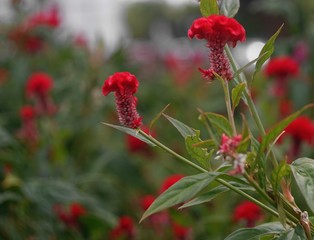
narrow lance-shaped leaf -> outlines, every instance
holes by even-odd
[[[281,26],[277,31],[266,43],[262,49],[259,55],[260,56],[265,55],[257,61],[256,64],[254,74],[252,75],[252,79],[255,79],[256,74],[260,71],[262,66],[266,61],[271,56],[274,51],[274,44],[276,39],[281,31],[283,27],[283,25],[281,25]]]
[[[202,15],[202,16],[207,17],[214,14],[219,15],[219,9],[216,0],[201,0],[200,3],[200,11]]]
[[[251,240],[260,239],[257,237],[260,237],[268,235],[280,234],[285,232],[285,229],[280,222],[270,222],[270,223],[266,223],[255,227],[253,228],[242,228],[235,231],[225,238],[225,240]]]
[[[238,105],[240,101],[243,91],[245,91],[246,85],[245,83],[241,83],[236,86],[236,87],[232,89],[232,110],[234,111],[235,109]]]
[[[152,128],[155,123],[165,111],[170,105],[171,104],[167,104],[153,119],[150,123],[149,128],[149,129],[153,129]]]
[[[230,136],[232,136],[232,130],[229,121],[222,115],[216,113],[208,112],[209,113],[205,113],[205,115],[209,121],[215,129],[213,129],[217,132],[218,130],[218,134],[221,136],[222,133],[224,133]]]
[[[162,115],[165,116],[175,128],[179,131],[181,135],[185,138],[188,136],[195,136],[197,131],[191,128],[185,124],[176,119],[173,118],[165,114]]]
[[[177,182],[159,196],[144,213],[140,221],[142,221],[149,216],[155,213],[176,205],[192,198],[198,193],[211,183],[211,182],[215,180],[220,173],[212,172],[207,173],[203,173],[196,175],[184,177]]]
[[[117,125],[115,125],[107,123],[102,123],[105,125],[116,129],[120,131],[128,134],[152,146],[157,146],[154,143],[145,138],[139,134],[137,129],[133,129]]]
[[[238,0],[223,0],[221,4],[221,11],[223,15],[230,17],[234,17],[237,13],[240,7],[240,1]]]
[[[314,196],[314,159],[306,158],[302,158],[295,160],[290,166],[290,168],[293,174],[294,179],[296,183],[304,198],[312,212],[314,212],[314,200],[313,202]]]

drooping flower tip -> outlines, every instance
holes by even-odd
[[[33,73],[28,79],[26,85],[26,92],[27,96],[31,96],[38,95],[43,96],[47,95],[53,86],[53,81],[50,75],[47,74],[43,72],[35,72],[37,73]]]
[[[20,110],[20,115],[22,119],[26,121],[29,120],[33,120],[36,116],[37,115],[36,111],[33,107],[29,105],[27,105],[23,106]]]
[[[188,34],[189,38],[195,37],[198,39],[206,39],[210,45],[212,43],[219,43],[223,46],[228,42],[232,43],[232,46],[235,47],[238,41],[245,41],[246,37],[245,30],[241,24],[233,18],[230,18],[223,15],[212,15],[208,17],[203,17],[196,19],[188,30]]]
[[[131,94],[135,94],[138,88],[139,84],[139,83],[136,77],[132,74],[128,72],[116,72],[116,73],[110,76],[106,79],[102,88],[102,92],[104,96],[106,96],[111,92],[117,92],[123,93],[127,91]]]
[[[260,207],[254,203],[249,201],[242,201],[234,210],[233,215],[233,219],[235,222],[239,222],[244,221],[246,225],[246,227],[253,227],[257,221],[261,219],[262,217],[262,212]]]
[[[296,76],[299,74],[300,68],[298,62],[291,57],[287,56],[282,56],[278,57],[275,57],[271,59],[268,63],[265,68],[264,73],[267,77],[271,77],[284,78],[291,76]]]

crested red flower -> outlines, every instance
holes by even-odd
[[[188,36],[191,38],[203,39],[207,40],[207,46],[210,50],[209,54],[210,68],[208,69],[204,69],[198,68],[201,72],[203,77],[209,80],[213,80],[215,77],[214,73],[216,73],[228,81],[232,79],[232,73],[230,68],[230,64],[228,59],[224,52],[224,46],[230,42],[234,48],[238,41],[243,41],[246,39],[246,35],[245,30],[241,24],[234,19],[221,15],[213,15],[206,17],[202,17],[195,20],[188,31]]]
[[[139,128],[142,124],[142,117],[140,117],[136,110],[137,98],[132,95],[136,93],[139,83],[137,79],[133,74],[128,72],[117,72],[106,79],[102,88],[103,95],[107,96],[110,92],[114,92],[116,101],[117,111],[119,116],[119,120],[122,125],[132,128]]]
[[[260,207],[254,203],[249,201],[242,201],[234,210],[233,215],[233,219],[235,222],[239,222],[244,221],[247,227],[253,227],[257,221],[261,219],[262,217],[262,212]]]
[[[160,188],[160,191],[158,192],[163,193],[165,191],[185,176],[181,174],[174,174],[170,176],[165,179]]]
[[[33,120],[36,116],[36,111],[33,106],[28,105],[23,106],[20,110],[20,114],[21,118],[25,121],[29,120]]]
[[[314,141],[314,122],[309,118],[305,116],[300,116],[293,121],[285,128],[285,132],[282,137],[287,136],[291,136],[293,140],[297,142],[306,142],[311,145]]]
[[[37,95],[40,96],[46,96],[53,86],[53,81],[50,75],[47,74],[43,72],[35,72],[37,73],[33,73],[28,79],[26,85],[26,95],[30,97],[33,96]]]
[[[111,230],[109,238],[110,240],[127,239],[134,239],[135,235],[135,229],[133,221],[129,216],[123,216],[121,217],[120,218],[118,224],[115,228]]]
[[[298,75],[300,70],[299,68],[299,64],[292,58],[288,56],[281,56],[279,57],[275,57],[271,59],[270,60],[266,66],[264,71],[265,75],[269,77],[284,78],[291,76],[296,76]]]
[[[235,47],[238,41],[245,41],[246,37],[245,30],[241,24],[233,18],[230,18],[223,15],[212,15],[207,17],[202,17],[195,20],[192,25],[188,31],[188,36],[191,38],[195,37],[198,39],[206,39],[209,45],[218,43],[223,46],[228,42],[232,43],[232,46]]]

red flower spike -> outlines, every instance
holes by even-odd
[[[181,174],[175,174],[173,175],[172,175],[166,178],[162,184],[160,188],[160,191],[158,192],[163,193],[165,191],[185,176]]]
[[[47,74],[42,72],[37,72],[35,73],[34,73],[28,78],[26,86],[26,93],[28,97],[35,96],[35,95],[42,96],[46,96],[53,86],[53,81],[51,77]]]
[[[246,227],[254,227],[255,223],[262,218],[262,214],[261,209],[259,206],[252,202],[248,201],[243,201],[234,209],[233,216],[233,220],[236,222],[245,221],[246,225]]]
[[[207,46],[210,50],[209,56],[210,64],[210,69],[204,70],[200,69],[203,77],[209,80],[213,80],[214,76],[213,72],[215,72],[223,78],[227,80],[232,80],[232,74],[229,61],[224,52],[224,46],[230,42],[234,48],[238,41],[245,41],[246,35],[245,31],[242,25],[234,19],[221,15],[210,15],[212,16],[199,18],[194,21],[188,32],[189,39],[190,38],[204,39],[208,41]]]
[[[32,106],[27,105],[23,106],[20,110],[20,115],[23,121],[34,120],[36,116],[36,111]]]
[[[136,93],[139,83],[135,76],[127,72],[117,72],[106,79],[102,88],[102,91],[105,96],[109,94],[110,92],[114,92],[115,94],[117,110],[119,116],[119,120],[122,125],[135,129],[135,128],[139,128],[142,124],[142,117],[139,116],[136,109],[137,101],[136,97],[132,95]]]

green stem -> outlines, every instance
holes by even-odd
[[[228,116],[228,118],[232,128],[233,134],[235,137],[237,134],[234,119],[233,111],[232,111],[230,95],[229,85],[228,81],[224,80],[222,82],[225,98],[225,100]]]

